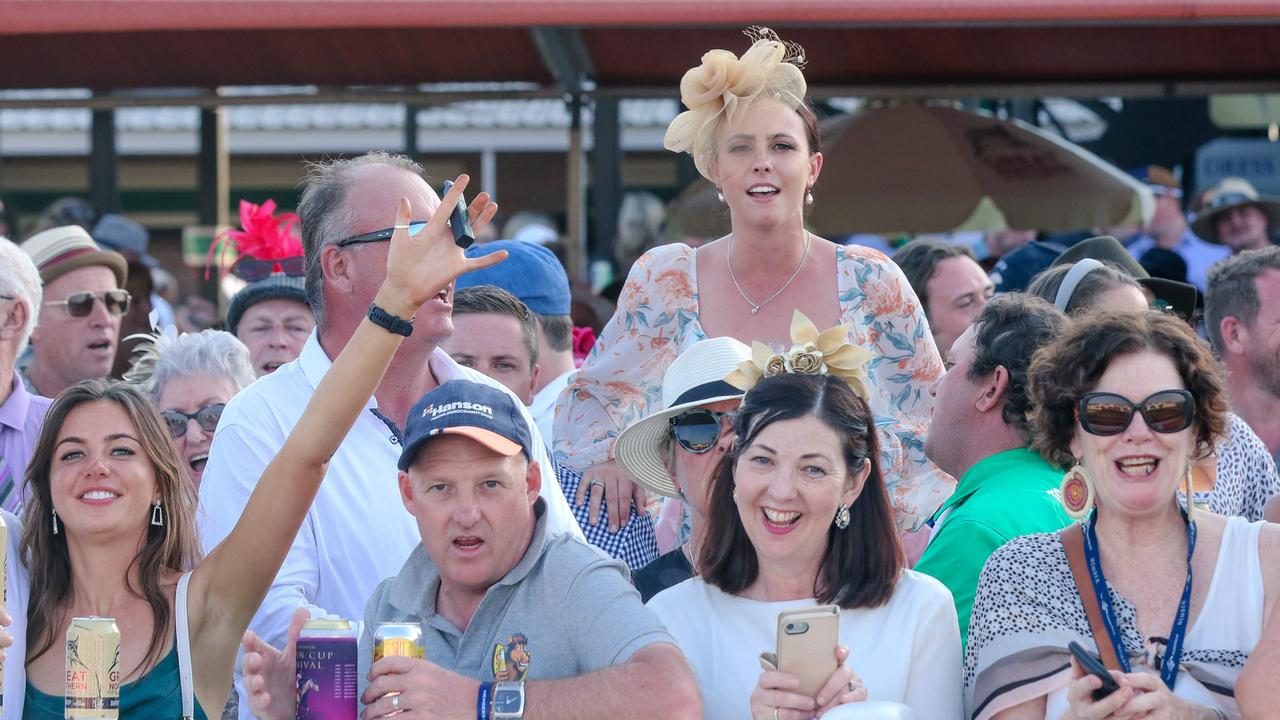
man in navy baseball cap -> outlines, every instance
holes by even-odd
[[[523,453],[527,462],[532,460],[531,441],[528,425],[512,397],[496,388],[471,381],[458,379],[446,382],[422,397],[413,407],[407,420],[398,467],[405,472],[416,462],[419,452],[427,441],[440,436],[449,435],[467,438],[504,457],[510,457]]]

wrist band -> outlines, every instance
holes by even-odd
[[[491,682],[481,682],[479,688],[477,696],[476,716],[477,720],[489,720],[490,716],[490,699],[493,683]]]
[[[412,318],[407,321],[388,312],[374,303],[371,303],[367,316],[370,321],[392,333],[407,337],[411,335],[413,329]]]

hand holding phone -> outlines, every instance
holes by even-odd
[[[1079,643],[1073,641],[1069,643],[1068,648],[1080,666],[1086,673],[1099,678],[1102,682],[1102,686],[1092,692],[1092,698],[1095,702],[1103,699],[1119,689],[1119,685],[1098,657],[1091,652],[1082,647]]]
[[[470,247],[474,242],[474,233],[468,217],[468,208],[465,196],[460,195],[458,202],[450,216],[449,225],[453,233],[456,245],[464,250]],[[446,180],[441,195],[447,194],[454,184],[452,180]]]
[[[839,607],[834,604],[801,610],[787,611],[779,614],[777,632],[777,670],[797,676],[800,680],[800,685],[796,692],[812,697],[816,696],[836,668],[836,648],[840,641],[839,632]]]

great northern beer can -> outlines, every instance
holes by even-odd
[[[120,634],[114,619],[93,616],[72,618],[67,632],[66,650],[65,720],[115,720],[119,718]]]
[[[377,626],[374,635],[373,663],[385,657],[405,657],[421,659],[425,657],[425,648],[423,644],[421,627],[418,623],[406,622],[397,622],[393,623],[382,623]]]
[[[341,619],[315,619],[306,621],[296,644],[296,720],[351,720],[357,716],[358,644],[354,629],[349,621]]]

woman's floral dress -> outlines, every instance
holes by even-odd
[[[651,249],[635,263],[620,295],[617,310],[582,367],[571,378],[557,405],[554,452],[557,462],[582,471],[612,458],[613,439],[629,424],[660,409],[664,371],[682,350],[708,336],[700,324],[694,249],[681,243]],[[842,322],[850,326],[848,341],[875,354],[868,367],[873,389],[869,404],[880,429],[881,464],[900,528],[915,529],[949,496],[955,482],[925,458],[922,445],[934,404],[929,389],[942,375],[942,362],[916,295],[897,266],[881,252],[858,246],[838,247],[836,266]]]

